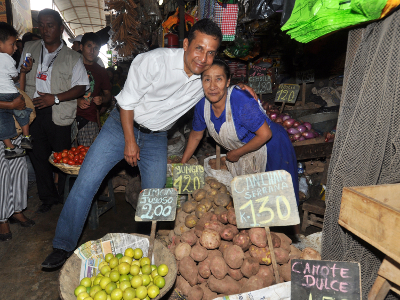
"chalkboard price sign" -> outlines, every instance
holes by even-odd
[[[309,260],[291,259],[291,300],[361,300],[361,294],[360,267],[359,263],[349,262],[322,261],[314,260]]]
[[[178,196],[177,190],[173,188],[153,188],[149,189],[144,189],[139,195],[139,197],[135,217],[135,221],[171,221],[175,220],[177,200]]]
[[[300,84],[303,83],[310,83],[314,82],[314,70],[305,70],[307,71],[296,72],[296,83]]]
[[[269,75],[265,75],[267,76],[263,76],[249,77],[248,82],[249,82],[249,86],[253,88],[257,94],[263,94],[272,93],[272,88],[271,79]]]
[[[286,170],[278,170],[276,171],[259,173],[255,174],[238,176],[233,179],[231,183],[232,194],[234,203],[237,225],[238,228],[281,226],[300,224],[300,221],[291,176]]]
[[[249,77],[259,76],[263,76],[267,74],[268,70],[269,69],[265,66],[256,65],[252,65],[250,68],[249,73]]]
[[[275,102],[295,103],[300,89],[300,86],[296,84],[280,84],[275,98]]]
[[[175,165],[173,171],[173,186],[178,190],[178,194],[190,194],[194,191],[204,186],[204,170],[203,166],[197,165]]]

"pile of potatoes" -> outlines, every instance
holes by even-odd
[[[205,187],[194,192],[193,199],[187,202],[178,210],[174,230],[169,232],[170,250],[175,256],[178,264],[178,274],[176,286],[179,292],[191,300],[212,299],[225,295],[231,295],[260,289],[276,283],[271,262],[271,257],[267,242],[266,232],[264,228],[254,228],[239,231],[236,225],[236,218],[231,197],[225,186],[214,179],[207,178]],[[280,282],[290,281],[290,267],[291,259],[301,258],[303,253],[291,244],[292,240],[282,233],[271,233],[276,260],[279,265]],[[305,258],[310,259],[316,253],[309,253],[316,250],[309,249]]]

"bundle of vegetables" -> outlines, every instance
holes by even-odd
[[[176,257],[178,264],[178,274],[176,287],[179,292],[191,300],[208,300],[224,295],[231,295],[260,289],[276,283],[272,266],[270,251],[267,244],[266,232],[264,228],[254,228],[239,231],[236,225],[236,218],[231,197],[225,186],[209,176],[203,189],[196,190],[193,194],[194,200],[185,203],[177,213],[175,229],[169,233],[170,244],[169,249]],[[290,273],[291,259],[301,258],[303,253],[291,244],[292,240],[282,233],[272,233],[272,237],[276,259],[279,265],[280,281],[290,281]],[[321,259],[317,251],[309,248],[305,253],[307,259],[316,258]]]
[[[272,121],[281,125],[284,127],[288,134],[290,139],[292,142],[301,141],[318,137],[320,135],[313,130],[311,124],[307,122],[298,121],[292,118],[287,114],[282,113],[280,115],[279,110],[272,105],[265,103],[264,102],[263,107],[265,109],[268,116]]]

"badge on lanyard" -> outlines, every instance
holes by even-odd
[[[47,73],[43,72],[39,72],[37,75],[37,78],[41,80],[46,81],[47,79]]]

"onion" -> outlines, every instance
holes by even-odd
[[[284,121],[283,124],[284,126],[288,128],[293,126],[293,123],[296,121],[293,119],[288,119]]]
[[[298,121],[296,121],[293,123],[293,127],[297,127],[302,124]]]
[[[298,140],[298,141],[302,141],[305,140],[304,136],[301,136]]]
[[[275,109],[271,109],[270,111],[274,113],[277,113],[278,115],[279,111],[280,110]]]
[[[303,125],[308,129],[306,130],[311,130],[312,127],[310,123],[308,122],[304,122]]]
[[[297,133],[293,135],[294,142],[295,141],[296,141],[302,136],[301,133]]]
[[[282,119],[283,118],[277,117],[275,120],[276,123],[282,123],[283,122]]]
[[[315,137],[314,133],[309,131],[305,131],[307,132],[303,132],[302,135],[304,137],[306,138],[304,139],[311,139]]]
[[[277,113],[273,112],[271,112],[270,115],[271,120],[275,120],[277,117]]]
[[[294,140],[294,136],[293,135],[289,135],[289,138],[292,143]]]
[[[290,116],[288,115],[284,115],[282,118],[283,121],[287,121],[285,120],[290,119]]]
[[[294,135],[295,134],[300,132],[295,128],[288,128],[287,131],[289,134]]]
[[[304,125],[300,125],[296,127],[297,130],[302,133],[308,130],[307,129]]]

